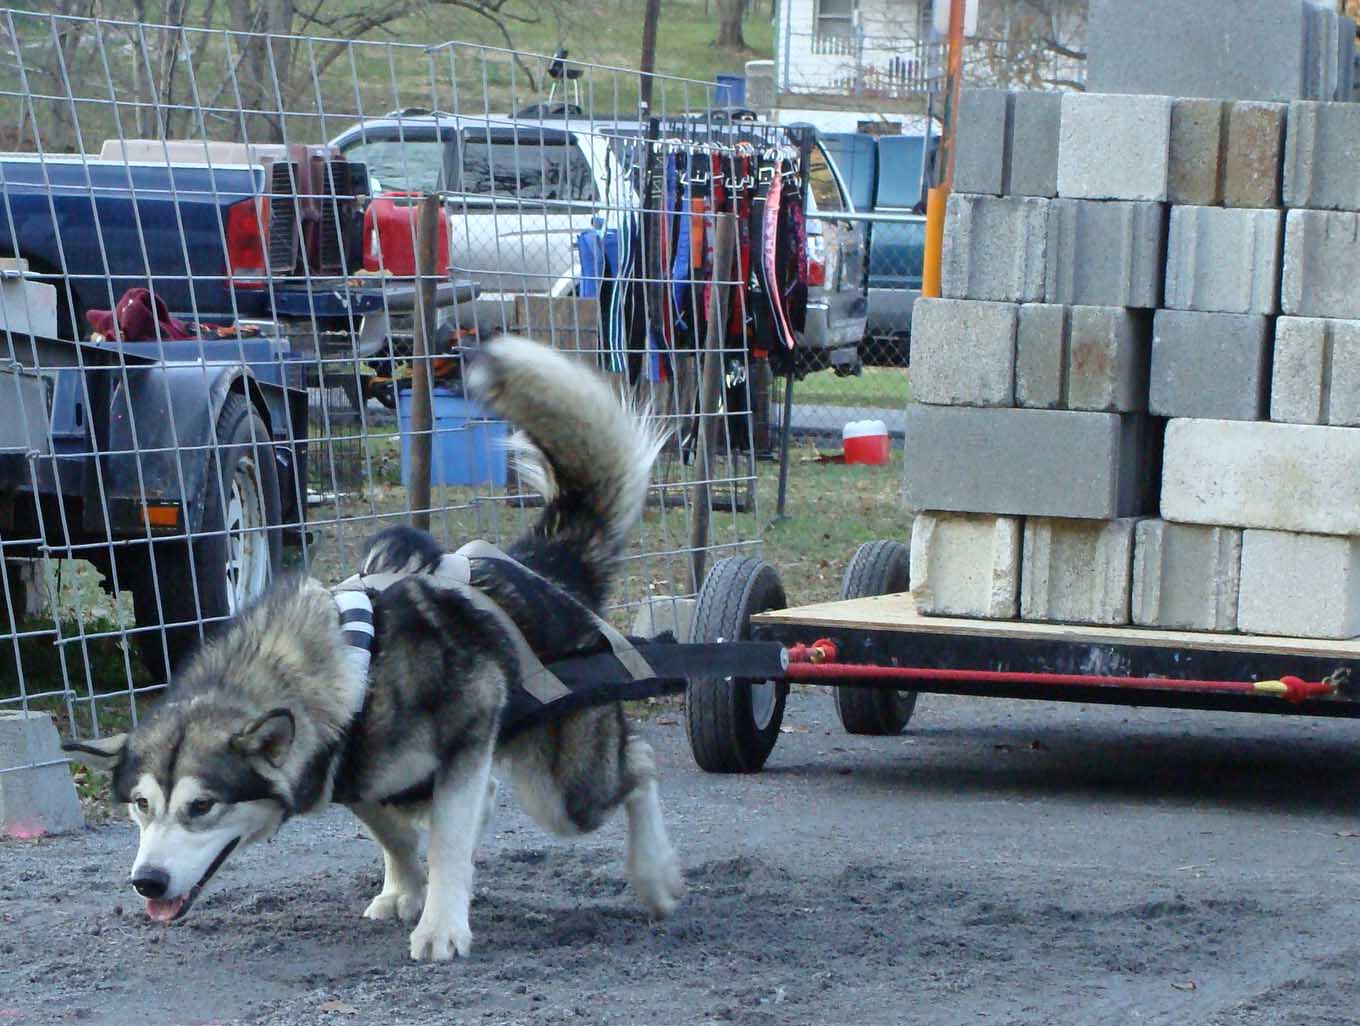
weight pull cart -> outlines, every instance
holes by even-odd
[[[1209,710],[1360,718],[1360,648],[1359,642],[927,617],[917,612],[908,593],[908,548],[897,541],[875,541],[861,546],[848,567],[840,600],[787,609],[782,583],[774,567],[754,557],[735,557],[716,562],[700,588],[692,635],[695,646],[724,642],[779,642],[782,668],[754,678],[718,677],[691,680],[686,691],[686,723],[697,765],[710,772],[756,772],[763,766],[777,739],[790,683],[833,685],[837,715],[848,733],[895,736],[911,718],[919,692]],[[772,645],[732,646],[769,651]]]

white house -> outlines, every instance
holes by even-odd
[[[911,101],[912,109],[918,109],[921,98],[942,75],[943,49],[929,40],[930,0],[780,0],[775,27],[775,89],[782,107],[794,105],[797,97],[858,97],[897,107],[900,101]]]

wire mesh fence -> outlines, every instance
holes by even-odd
[[[442,543],[512,538],[530,524],[543,500],[522,486],[500,443],[509,432],[462,390],[464,358],[500,331],[521,333],[591,363],[667,421],[671,440],[657,467],[647,511],[628,552],[611,613],[624,626],[653,597],[694,594],[706,561],[759,544],[755,460],[769,448],[768,366],[810,331],[808,255],[814,248],[803,215],[814,144],[811,137],[714,109],[712,84],[657,76],[642,81],[631,71],[454,42],[436,46],[263,35],[0,10],[0,106],[10,133],[0,165],[0,312],[8,348],[0,390],[10,409],[0,433],[0,549],[6,570],[0,619],[0,712],[47,710],[73,736],[101,735],[134,723],[183,658],[280,573],[298,569],[331,584],[355,571],[364,541],[382,527],[424,516]],[[421,209],[434,201],[433,232],[418,230]],[[430,438],[428,478],[415,456]]]

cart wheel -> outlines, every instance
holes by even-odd
[[[847,733],[862,735],[897,735],[912,717],[918,692],[887,690],[882,688],[842,686],[835,689],[835,705],[838,717]],[[900,542],[881,540],[862,544],[848,565],[842,588],[842,598],[848,599],[901,592],[909,589],[909,548]]]
[[[730,678],[691,679],[686,691],[686,727],[693,755],[700,768],[712,773],[755,772],[762,767],[777,740],[788,690],[784,681],[753,681]],[[691,638],[696,643],[743,640],[750,638],[750,619],[753,614],[786,607],[785,592],[776,570],[768,563],[753,557],[730,557],[717,562],[705,578],[698,597]]]

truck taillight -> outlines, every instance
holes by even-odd
[[[825,256],[825,244],[820,234],[808,234],[807,239],[807,252],[806,256],[807,272],[807,284],[811,287],[826,286],[827,278]]]
[[[241,200],[227,208],[226,239],[228,274],[232,285],[237,288],[259,289],[264,287],[268,276],[268,198]]]

